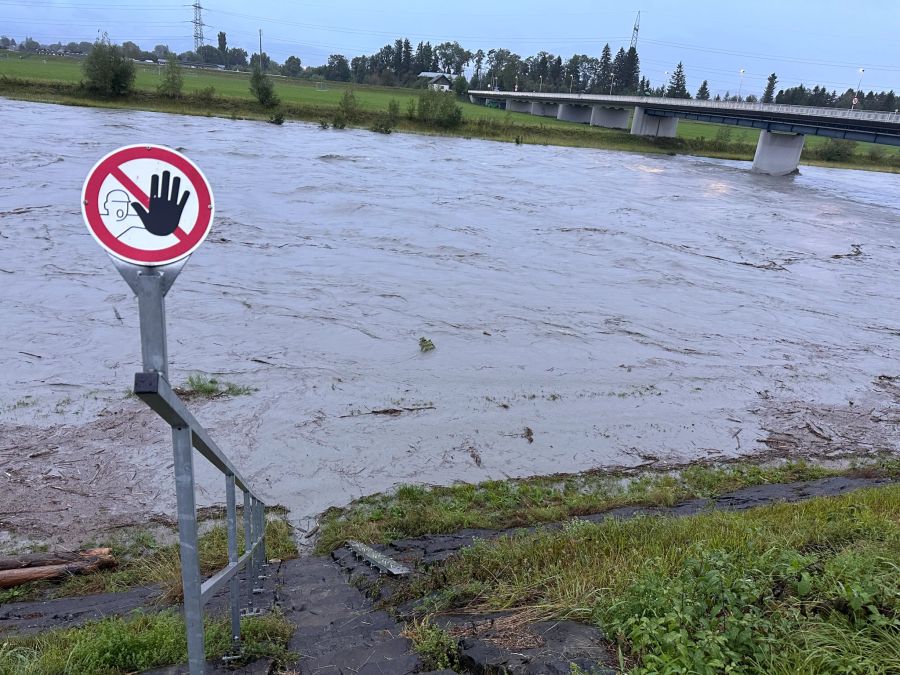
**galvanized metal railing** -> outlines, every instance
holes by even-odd
[[[137,296],[139,308],[143,371],[135,374],[134,393],[172,427],[174,463],[185,618],[190,671],[192,675],[203,675],[205,668],[203,606],[228,583],[233,653],[225,659],[239,658],[241,643],[241,617],[261,613],[253,604],[254,594],[262,591],[256,585],[266,567],[265,544],[265,504],[169,385],[164,298],[187,259],[170,265],[157,267],[142,267],[114,260],[116,267]],[[205,581],[201,579],[199,560],[194,471],[194,449],[225,476],[226,518],[228,564]],[[244,554],[239,556],[236,492],[239,488],[243,494]],[[246,568],[246,605],[242,610],[238,572]]]

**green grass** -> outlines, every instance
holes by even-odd
[[[845,474],[900,476],[900,460],[886,459],[880,462],[851,469],[830,469],[797,461],[768,467],[745,463],[726,466],[693,466],[672,474],[649,474],[625,480],[618,476],[600,473],[527,478],[514,480],[429,487],[402,485],[393,493],[363,497],[344,509],[332,508],[323,515],[317,547],[320,552],[331,551],[350,539],[371,543],[386,543],[399,538],[457,531],[464,528],[502,529],[564,520],[572,516],[596,513],[626,505],[671,505],[686,499],[712,497],[747,486],[771,483],[785,483]]]
[[[225,396],[235,396],[248,395],[256,391],[254,388],[229,382],[223,382],[199,373],[189,375],[187,382],[184,386],[177,389],[177,393],[187,398],[215,398]]]
[[[401,635],[412,641],[413,649],[419,654],[423,663],[423,670],[434,671],[449,669],[457,670],[460,666],[456,651],[456,640],[445,630],[435,625],[427,619],[409,621]]]
[[[171,610],[158,613],[137,613],[127,617],[110,618],[71,629],[49,631],[35,636],[9,638],[0,644],[0,675],[111,675],[129,673],[186,662],[187,650],[184,621],[180,613]],[[287,645],[295,629],[279,612],[261,616],[244,618],[241,622],[244,655],[248,658],[270,657],[283,664],[288,658]],[[231,647],[230,624],[224,619],[208,619],[205,626],[206,654],[208,659],[218,658],[228,653]]]
[[[82,576],[71,576],[60,582],[36,582],[0,591],[0,604],[8,602],[32,600],[42,597],[71,597],[97,593],[118,592],[141,586],[157,584],[161,586],[161,599],[168,602],[180,601],[182,595],[180,557],[177,544],[160,546],[148,532],[139,530],[133,533],[101,544],[112,548],[112,554],[119,563],[117,568]],[[198,550],[202,575],[209,576],[227,565],[227,534],[224,526],[216,526],[199,538]],[[291,526],[283,517],[269,518],[266,523],[266,555],[268,559],[291,559],[297,557],[298,553]],[[239,555],[244,554],[243,536],[238,536]]]
[[[136,93],[126,99],[100,100],[87,98],[77,90],[77,85],[82,79],[81,60],[67,57],[44,57],[32,55],[24,58],[9,56],[0,59],[0,94],[16,98],[66,104],[116,108],[132,108],[174,113],[268,120],[273,112],[260,108],[249,91],[249,74],[185,69],[183,100],[170,100],[155,94],[163,70],[150,64],[137,64]],[[456,130],[436,129],[402,117],[399,126],[401,130],[422,133],[484,138],[498,141],[609,149],[653,153],[680,153],[734,159],[752,159],[759,132],[753,129],[731,128],[729,142],[716,141],[722,125],[679,120],[677,139],[654,139],[632,136],[626,132],[576,124],[462,102],[465,123]],[[420,90],[326,82],[321,88],[311,81],[275,77],[275,86],[286,118],[314,121],[331,120],[345,91],[352,87],[361,111],[359,126],[373,126],[385,112],[391,100],[398,102],[401,113],[405,113],[408,102],[418,97]],[[818,137],[807,137],[803,163],[827,166],[900,172],[900,148],[858,143],[852,159],[845,162],[822,162],[812,155],[826,140]],[[216,91],[212,99],[200,93],[211,87]],[[869,156],[875,146],[884,156]]]
[[[569,618],[597,624],[618,648],[622,670],[638,673],[900,673],[900,487],[896,485],[798,503],[767,506],[739,513],[716,511],[683,518],[650,517],[589,523],[575,520],[561,530],[543,530],[478,543],[442,564],[431,567],[423,581],[414,582],[412,597],[428,596],[424,606],[432,611],[464,608],[468,611],[511,610],[535,619]]]

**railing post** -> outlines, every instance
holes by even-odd
[[[243,512],[244,527],[245,547],[245,553],[250,551],[253,543],[252,532],[252,519],[251,515],[252,505],[252,498],[248,491],[244,491]],[[245,574],[246,580],[248,613],[252,613],[253,607],[253,555],[248,557],[245,567]]]
[[[202,612],[201,585],[198,550],[198,539],[194,489],[192,451],[192,435],[190,427],[173,427],[173,446],[180,547],[183,596],[190,671],[192,675],[203,675],[205,666],[203,617]]]
[[[263,569],[266,565],[267,561],[265,549],[265,531],[266,523],[265,506],[263,502],[259,501],[257,506],[258,510],[258,538],[259,542],[258,551],[258,559],[259,563],[258,567],[259,575],[263,574]]]
[[[228,547],[228,560],[230,565],[235,565],[238,561],[235,483],[235,478],[233,474],[226,474],[227,529]],[[240,613],[239,600],[239,582],[237,574],[231,577],[229,589],[229,599],[231,614],[232,646],[236,651],[240,649],[241,643]]]

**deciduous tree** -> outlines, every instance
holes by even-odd
[[[110,42],[108,36],[105,34],[94,43],[89,55],[84,59],[83,70],[85,77],[84,86],[90,92],[96,95],[109,97],[126,96],[130,91],[135,78],[135,68],[133,62],[122,54],[121,49]]]

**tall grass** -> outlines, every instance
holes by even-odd
[[[561,530],[536,532],[481,542],[432,570],[416,589],[416,595],[429,595],[429,609],[514,610],[545,618],[570,618],[595,622],[615,641],[636,672],[747,673],[900,673],[900,518],[900,487],[892,486],[799,503],[774,505],[740,513],[714,512],[683,518],[647,517],[598,523],[574,522]]]

